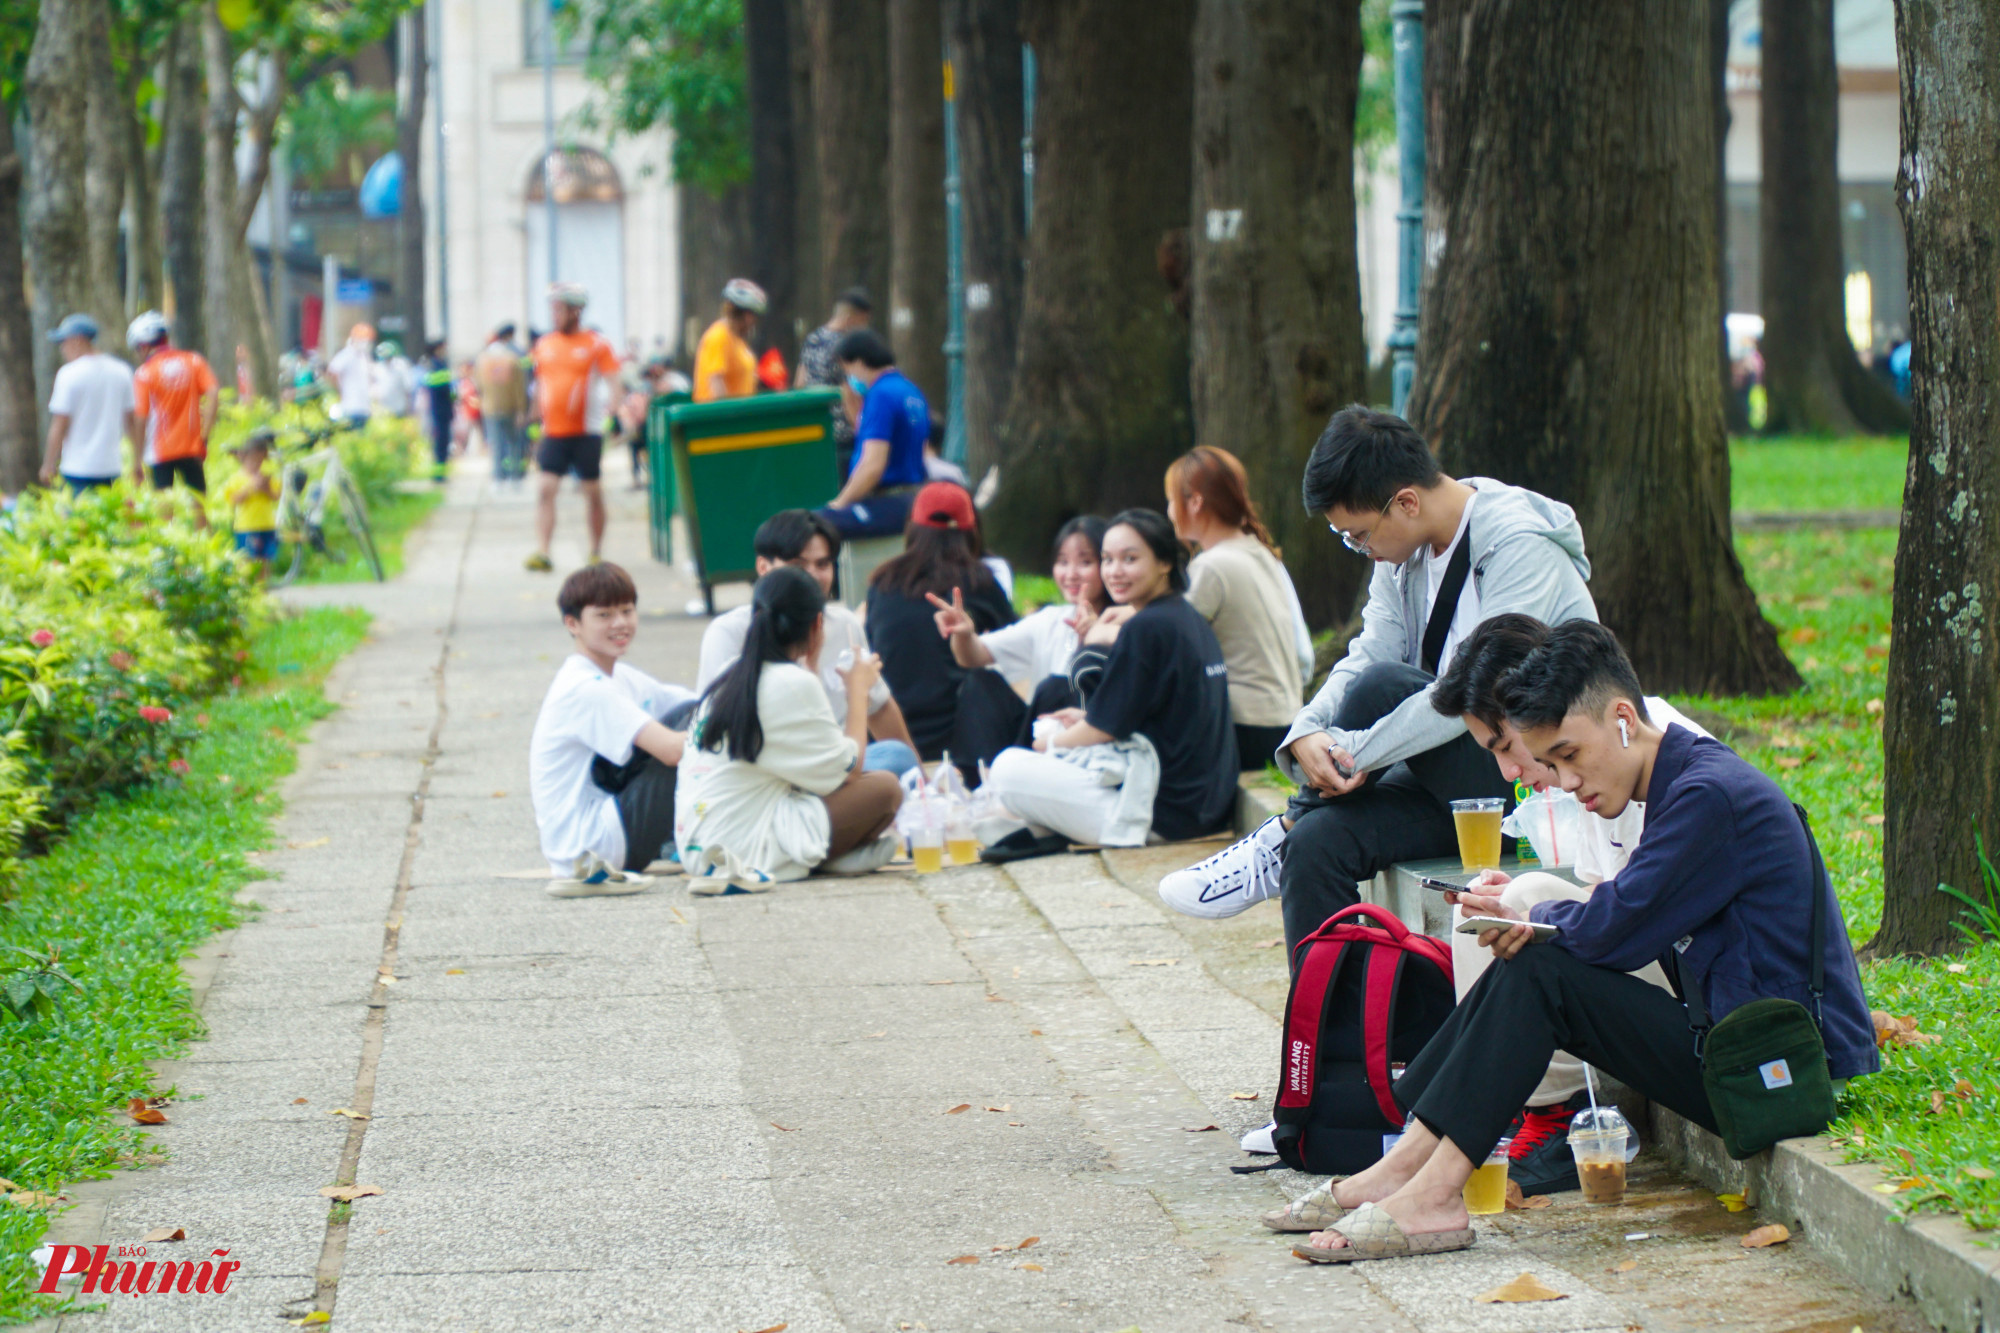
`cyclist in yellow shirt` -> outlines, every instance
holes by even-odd
[[[765,292],[756,284],[744,278],[731,279],[723,289],[720,316],[701,337],[695,359],[692,396],[696,403],[755,394],[758,386],[756,362],[747,341],[768,304]]]
[[[232,526],[235,548],[257,562],[266,574],[274,564],[278,549],[277,519],[278,478],[263,470],[274,436],[270,430],[257,430],[233,448],[239,459],[239,471],[227,480],[220,496],[232,510]]]

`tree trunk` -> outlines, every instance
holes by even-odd
[[[158,308],[162,300],[161,243],[157,203],[156,154],[147,152],[146,125],[137,107],[139,84],[147,73],[135,63],[124,79],[121,132],[124,136],[129,217],[126,307],[132,313]]]
[[[1437,446],[1447,472],[1494,476],[1567,501],[1579,512],[1594,570],[1591,586],[1602,619],[1619,634],[1647,685],[1660,693],[1765,693],[1796,688],[1800,679],[1758,609],[1733,549],[1729,510],[1729,464],[1718,376],[1713,147],[1705,0],[1628,7],[1581,0],[1442,0],[1426,7],[1430,251],[1439,254],[1424,303],[1410,417]]]
[[[125,303],[121,269],[120,222],[125,198],[127,126],[131,118],[125,88],[115,71],[109,39],[110,7],[102,0],[88,0],[93,36],[84,44],[87,70],[85,184],[86,218],[91,312],[105,331],[119,328],[124,322]]]
[[[201,19],[196,13],[183,20],[169,39],[160,192],[165,284],[164,309],[172,317],[176,345],[198,349],[207,347],[205,259],[207,223],[203,128],[206,106],[201,44]]]
[[[1017,560],[1042,562],[1056,527],[1077,512],[1109,513],[1130,505],[1163,507],[1163,469],[1192,443],[1188,390],[1188,328],[1163,288],[1160,255],[1185,229],[1191,188],[1192,0],[1108,0],[1083,6],[1060,0],[1023,0],[1021,21],[1038,60],[1036,209],[1031,230],[1017,373],[1006,419],[1000,493],[987,513],[990,539]]]
[[[32,360],[37,372],[37,403],[45,402],[55,367],[54,349],[43,334],[66,314],[90,309],[85,188],[87,43],[100,39],[89,26],[96,7],[91,0],[43,0],[25,75],[23,95],[32,127],[32,173],[25,215],[28,266],[33,280],[34,347]]]
[[[15,495],[36,480],[42,454],[33,350],[34,334],[25,287],[22,261],[21,196],[23,165],[15,144],[12,115],[0,114],[0,490]]]
[[[1353,140],[1362,48],[1358,0],[1198,0],[1195,20],[1191,377],[1196,439],[1238,454],[1251,478],[1252,496],[1284,554],[1312,626],[1342,625],[1351,615],[1368,566],[1326,533],[1322,516],[1302,511],[1298,487],[1306,459],[1332,411],[1364,397],[1366,372],[1356,244]]]
[[[804,0],[785,0],[792,75],[791,106],[795,160],[794,197],[794,278],[796,286],[794,332],[801,340],[828,312],[831,295],[825,288],[820,243],[818,148],[814,103],[811,41]]]
[[[691,368],[697,341],[719,312],[721,290],[730,277],[744,272],[748,261],[749,188],[735,186],[719,199],[698,186],[683,183],[680,187],[681,258],[684,317],[684,352]]]
[[[1892,646],[1885,707],[1885,914],[1872,948],[1879,953],[1937,953],[1959,943],[1951,925],[1962,905],[1935,891],[1940,882],[1984,899],[1973,834],[1983,831],[1988,855],[2000,861],[2000,748],[1993,743],[2000,717],[2000,634],[1984,600],[2000,598],[2000,280],[2000,109],[1992,74],[2000,65],[2000,0],[1898,0],[1896,33],[1901,79],[1902,165],[1898,189],[1908,240],[1912,351],[1912,437],[1895,574]]]
[[[1889,386],[1862,367],[1846,331],[1843,259],[1837,170],[1838,81],[1833,38],[1833,0],[1764,0],[1762,11],[1760,265],[1768,414],[1766,429],[1773,433],[1842,434],[1901,434],[1910,430],[1910,411]]]
[[[805,0],[804,11],[809,29],[818,167],[822,298],[857,284],[867,287],[878,304],[888,293],[891,242],[887,203],[889,196],[888,0]]]
[[[236,138],[241,102],[234,83],[234,45],[210,3],[201,12],[201,34],[208,95],[203,127],[204,161],[204,193],[207,221],[203,255],[206,342],[203,351],[224,387],[237,385],[237,347],[246,346],[253,332],[240,319],[248,304],[247,291],[238,289],[234,262],[239,243],[234,223],[237,199]]]
[[[424,211],[421,186],[421,166],[427,78],[426,15],[422,4],[405,12],[399,23],[397,150],[403,171],[397,220],[397,305],[404,319],[406,349],[413,360],[420,356],[429,331],[425,305],[426,288]],[[272,264],[282,263],[282,253],[273,253]]]
[[[1007,408],[1014,373],[1024,276],[1025,222],[1023,180],[1023,78],[1019,0],[945,0],[944,17],[954,66],[961,197],[965,325],[966,468],[975,481],[999,461],[999,424]]]
[[[888,321],[900,369],[924,391],[941,420],[946,410],[947,382],[943,348],[948,310],[942,65],[943,57],[940,0],[889,0],[890,42],[890,207],[892,238]]]
[[[751,250],[750,270],[766,291],[770,307],[762,325],[767,346],[777,347],[789,368],[797,366],[800,309],[797,273],[798,176],[794,134],[792,47],[786,0],[744,0],[744,38],[751,133],[752,180],[750,190]]]
[[[1714,130],[1715,197],[1718,309],[1725,318],[1730,308],[1730,266],[1728,260],[1728,228],[1727,139],[1732,120],[1727,97],[1727,59],[1730,42],[1730,14],[1734,0],[1709,0],[1709,53],[1712,84],[1710,95]],[[1733,434],[1748,433],[1747,397],[1736,394],[1725,325],[1724,337],[1718,347],[1719,370],[1723,386],[1726,429]]]

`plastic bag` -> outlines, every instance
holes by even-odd
[[[1503,820],[1502,833],[1516,837],[1527,837],[1538,861],[1545,866],[1570,865],[1576,861],[1579,848],[1583,811],[1580,802],[1569,792],[1553,788],[1533,793],[1524,800]]]

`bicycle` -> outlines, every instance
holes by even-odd
[[[289,546],[289,555],[271,579],[276,586],[286,586],[296,580],[302,570],[308,548],[330,559],[325,527],[328,505],[338,496],[341,515],[377,582],[385,582],[385,571],[374,541],[366,506],[336,447],[326,443],[340,428],[332,425],[305,429],[304,456],[287,457],[282,449],[277,451],[281,481],[277,520],[281,545]],[[314,480],[310,470],[323,464],[323,469]]]

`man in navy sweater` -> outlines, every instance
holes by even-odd
[[[1842,1080],[1879,1069],[1873,1029],[1845,925],[1791,802],[1772,781],[1724,745],[1674,725],[1656,729],[1647,718],[1637,676],[1611,632],[1590,621],[1569,621],[1550,630],[1546,640],[1494,691],[1528,747],[1592,813],[1614,819],[1634,799],[1646,802],[1645,830],[1627,865],[1584,900],[1535,904],[1530,920],[1559,928],[1553,939],[1536,945],[1527,923],[1480,936],[1501,962],[1492,966],[1397,1083],[1394,1095],[1417,1119],[1382,1162],[1334,1186],[1334,1203],[1358,1211],[1308,1239],[1301,1256],[1332,1263],[1462,1247],[1472,1243],[1461,1191],[1475,1164],[1483,1161],[1560,1047],[1697,1123],[1715,1129],[1686,1005],[1674,994],[1630,974],[1652,960],[1701,990],[1714,1021],[1755,998],[1784,997],[1817,1011],[1832,1078]],[[1825,995],[1817,1005],[1809,990],[1813,895],[1826,900]],[[1494,896],[1457,895],[1466,916],[1517,917]]]

